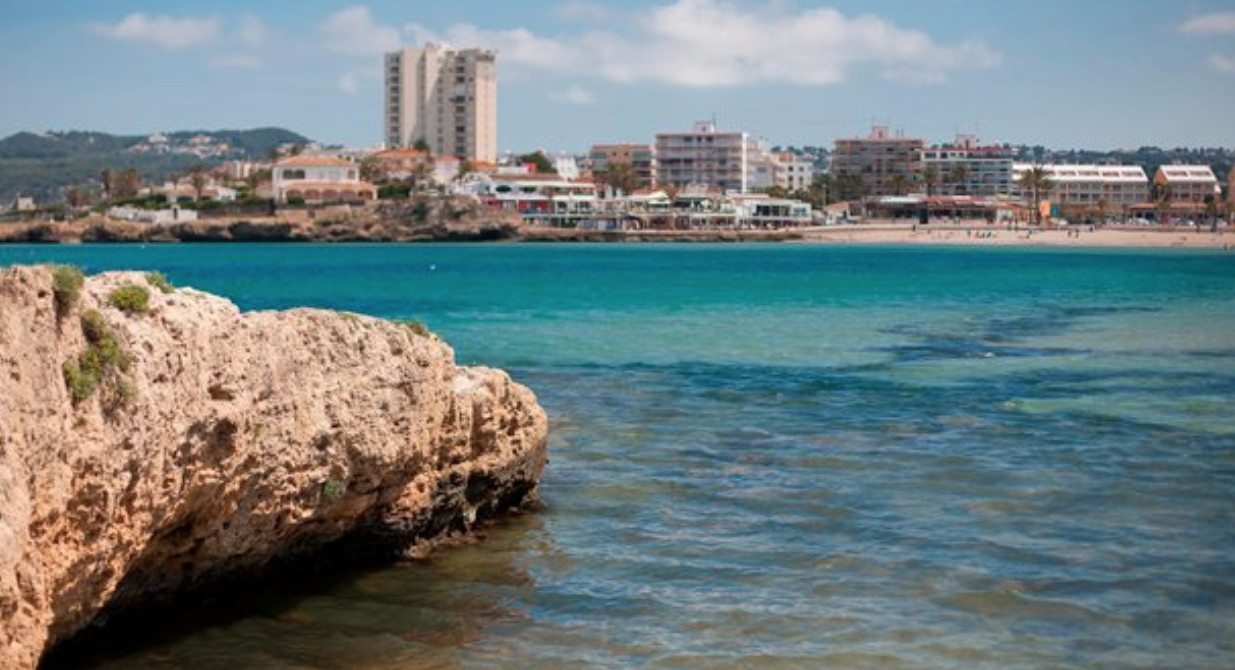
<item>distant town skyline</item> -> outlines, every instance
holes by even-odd
[[[688,129],[697,120],[715,118],[721,128],[746,131],[776,144],[830,146],[836,138],[863,136],[874,122],[938,143],[964,132],[992,141],[1091,149],[1235,145],[1235,1],[1196,0],[1167,4],[1145,0],[1095,0],[1088,2],[989,3],[984,0],[891,0],[885,3],[705,0],[451,2],[419,7],[385,0],[349,5],[313,0],[298,3],[295,10],[223,0],[208,5],[142,0],[48,1],[11,6],[0,28],[0,137],[24,130],[92,130],[128,134],[175,130],[281,126],[321,141],[359,147],[382,143],[382,53],[431,41],[498,50],[498,149],[584,152],[593,143],[650,142],[656,133]]]

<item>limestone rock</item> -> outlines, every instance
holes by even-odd
[[[103,611],[161,598],[343,543],[413,555],[437,538],[466,531],[489,515],[530,501],[546,461],[547,421],[533,394],[498,370],[456,367],[452,350],[435,337],[371,317],[314,310],[242,313],[230,302],[189,288],[162,294],[141,273],[110,273],[88,278],[76,304],[57,315],[51,271],[45,267],[15,267],[0,273],[0,668],[34,668],[47,648],[84,627]],[[121,352],[90,394],[73,401],[63,366],[94,346],[82,315],[96,309]],[[109,304],[108,295],[128,283],[150,288],[149,312],[129,314]]]

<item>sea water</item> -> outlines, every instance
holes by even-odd
[[[154,246],[0,247],[0,265],[52,261],[78,264],[90,272],[125,268],[162,270],[174,283],[224,295],[246,310],[314,306],[424,322],[453,346],[461,363],[503,367],[536,391],[551,420],[551,462],[541,485],[544,508],[489,528],[482,542],[438,552],[426,560],[351,572],[225,605],[225,616],[114,635],[64,661],[60,667],[164,669],[655,668],[1231,668],[1235,658],[1235,255],[1220,252],[797,246],[451,245],[202,245]]]

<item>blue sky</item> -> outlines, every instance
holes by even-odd
[[[978,133],[983,139],[1059,147],[1235,146],[1235,0],[885,0],[873,1],[741,0],[490,0],[257,3],[226,0],[193,3],[170,0],[12,0],[0,25],[0,136],[23,130],[87,129],[114,132],[283,126],[322,141],[368,147],[381,141],[380,54],[385,48],[431,40],[499,49],[499,143],[503,150],[583,151],[593,142],[650,141],[656,131],[681,129],[713,115],[722,127],[745,130],[779,144],[830,145],[837,136],[862,135],[874,121],[938,142],[961,132]]]

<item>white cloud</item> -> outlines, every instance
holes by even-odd
[[[254,56],[245,54],[222,54],[211,58],[208,62],[209,67],[217,69],[255,69],[260,68],[262,64],[261,60]]]
[[[550,93],[549,97],[551,101],[573,105],[589,105],[595,103],[595,98],[589,91],[578,85],[573,85],[566,89]]]
[[[576,0],[560,5],[553,13],[560,19],[583,22],[600,22],[610,19],[613,14],[608,7],[592,2]]]
[[[253,14],[247,13],[241,16],[239,20],[239,36],[242,42],[249,45],[254,46],[260,45],[265,40],[266,34],[266,29],[264,24],[260,18]]]
[[[1235,58],[1218,54],[1212,54],[1208,60],[1209,65],[1218,72],[1226,74],[1235,74]]]
[[[339,90],[349,95],[354,95],[359,91],[360,85],[360,78],[358,74],[354,72],[347,72],[339,76],[337,83]]]
[[[1208,14],[1195,17],[1177,26],[1177,31],[1187,34],[1206,35],[1212,35],[1235,34],[1235,11],[1228,11]]]
[[[96,34],[113,39],[147,41],[169,49],[176,49],[213,42],[219,36],[220,20],[212,18],[177,17],[161,15],[149,16],[140,12],[129,15],[116,24],[94,24],[92,28]]]
[[[844,81],[854,67],[871,66],[884,78],[915,83],[944,81],[952,71],[993,68],[1000,64],[1002,56],[978,40],[943,46],[921,31],[902,28],[873,14],[849,17],[831,8],[796,10],[790,3],[776,2],[753,9],[722,0],[681,0],[634,16],[634,33],[595,31],[577,37],[558,39],[538,36],[525,29],[499,31],[485,30],[470,24],[456,24],[440,35],[413,23],[406,29],[419,40],[491,47],[499,50],[499,62],[575,75],[595,75],[618,82],[648,81],[695,87],[725,87],[760,84],[826,85]]]
[[[328,49],[337,53],[356,56],[374,55],[397,49],[402,45],[398,31],[393,27],[382,25],[374,21],[372,14],[366,6],[357,5],[337,11],[329,16],[321,26],[321,31],[325,38],[325,44]]]

